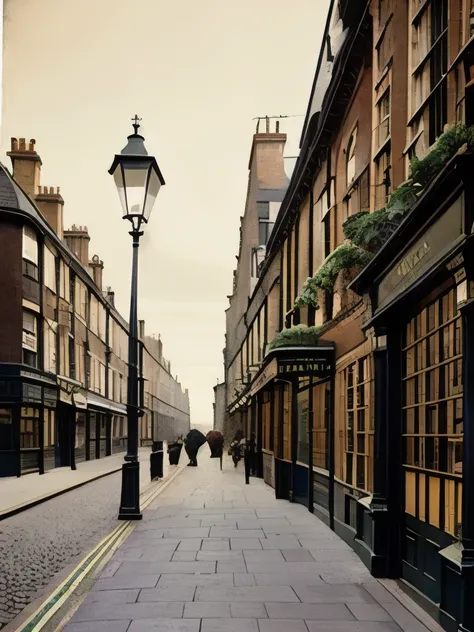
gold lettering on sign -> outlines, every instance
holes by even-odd
[[[430,245],[425,241],[418,249],[411,253],[401,261],[397,268],[397,274],[400,276],[404,276],[408,274],[421,260],[431,249]]]

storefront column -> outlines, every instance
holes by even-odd
[[[112,453],[112,415],[109,413],[107,413],[106,420],[106,456],[110,456]],[[152,415],[152,419],[153,417],[153,413],[151,413]],[[152,427],[153,429],[153,424]]]
[[[290,502],[294,502],[294,496],[296,480],[296,470],[298,438],[298,400],[297,396],[298,392],[298,380],[291,380],[291,414],[290,418],[291,438],[291,460],[292,464],[291,469],[291,485],[289,497]]]
[[[89,410],[86,410],[85,413],[85,460],[88,461],[90,460],[90,414]]]
[[[335,527],[334,523],[335,505],[335,374],[333,370],[331,375],[330,384],[330,410],[328,428],[329,441],[328,458],[329,477],[328,484],[328,498],[329,520],[329,526],[333,531]]]
[[[384,329],[375,333],[374,367],[374,478],[372,499],[370,505],[370,511],[372,519],[372,548],[373,556],[371,562],[371,573],[377,577],[385,577],[387,573],[387,489],[387,455],[389,451],[387,443],[388,391],[387,336]]]
[[[263,478],[263,451],[262,453],[263,445],[263,417],[262,413],[263,405],[262,399],[263,395],[262,392],[258,392],[256,398],[257,403],[256,406],[257,417],[256,424],[257,433],[256,431],[257,457],[257,464],[256,462],[257,471],[256,473],[258,478]]]
[[[12,416],[14,439],[14,447],[16,451],[17,463],[17,477],[20,477],[22,472],[21,461],[21,431],[20,427],[21,409],[21,404],[16,405],[12,406]]]
[[[308,510],[310,513],[314,513],[314,490],[313,467],[313,452],[314,438],[313,434],[314,422],[314,407],[313,384],[313,378],[311,374],[310,378],[309,391],[308,429],[308,445],[309,449],[308,462]]]
[[[464,386],[463,399],[463,474],[462,497],[462,568],[461,575],[463,586],[461,604],[461,622],[460,629],[470,632],[474,632],[474,609],[473,605],[474,585],[474,393],[472,387],[474,380],[474,301],[470,301],[461,308],[463,327],[463,382]]]
[[[45,437],[44,429],[44,425],[45,407],[41,406],[39,410],[39,414],[40,416],[38,421],[39,425],[39,444],[40,448],[39,455],[39,461],[38,465],[39,471],[39,475],[44,474],[45,470],[44,465],[45,461],[44,456],[44,435]]]
[[[387,519],[387,576],[395,578],[401,576],[401,521],[403,517],[403,492],[404,484],[402,476],[402,403],[401,393],[402,383],[402,345],[400,323],[396,323],[393,328],[387,328],[387,346],[386,365],[387,369],[386,414],[386,426],[387,432],[386,443],[387,449],[385,453],[386,467]],[[394,321],[398,321],[397,316]]]

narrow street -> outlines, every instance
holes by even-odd
[[[54,575],[76,561],[90,550],[116,526],[122,474],[116,473],[81,487],[0,522],[0,630],[30,603],[42,594]],[[142,488],[147,472],[145,463],[142,469]]]
[[[246,487],[241,464],[236,471],[227,459],[221,473],[217,461],[201,457],[198,469],[187,468],[163,491],[144,513],[144,519],[116,552],[87,596],[66,627],[65,632],[253,632],[395,632],[402,629],[411,632],[426,632],[427,628],[370,574],[350,547],[302,506],[275,499],[273,490],[261,480],[253,479]]]

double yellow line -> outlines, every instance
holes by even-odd
[[[15,632],[39,632],[65,603],[100,560],[108,553],[113,553],[132,532],[137,523],[129,520],[120,524],[87,554],[70,574],[41,605]],[[158,489],[154,488],[145,490],[141,495],[141,509],[148,507],[159,494],[173,481],[183,468],[177,468]]]

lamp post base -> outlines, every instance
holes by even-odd
[[[140,511],[139,461],[124,463],[122,467],[122,481],[121,500],[118,520],[142,520],[142,515]]]

